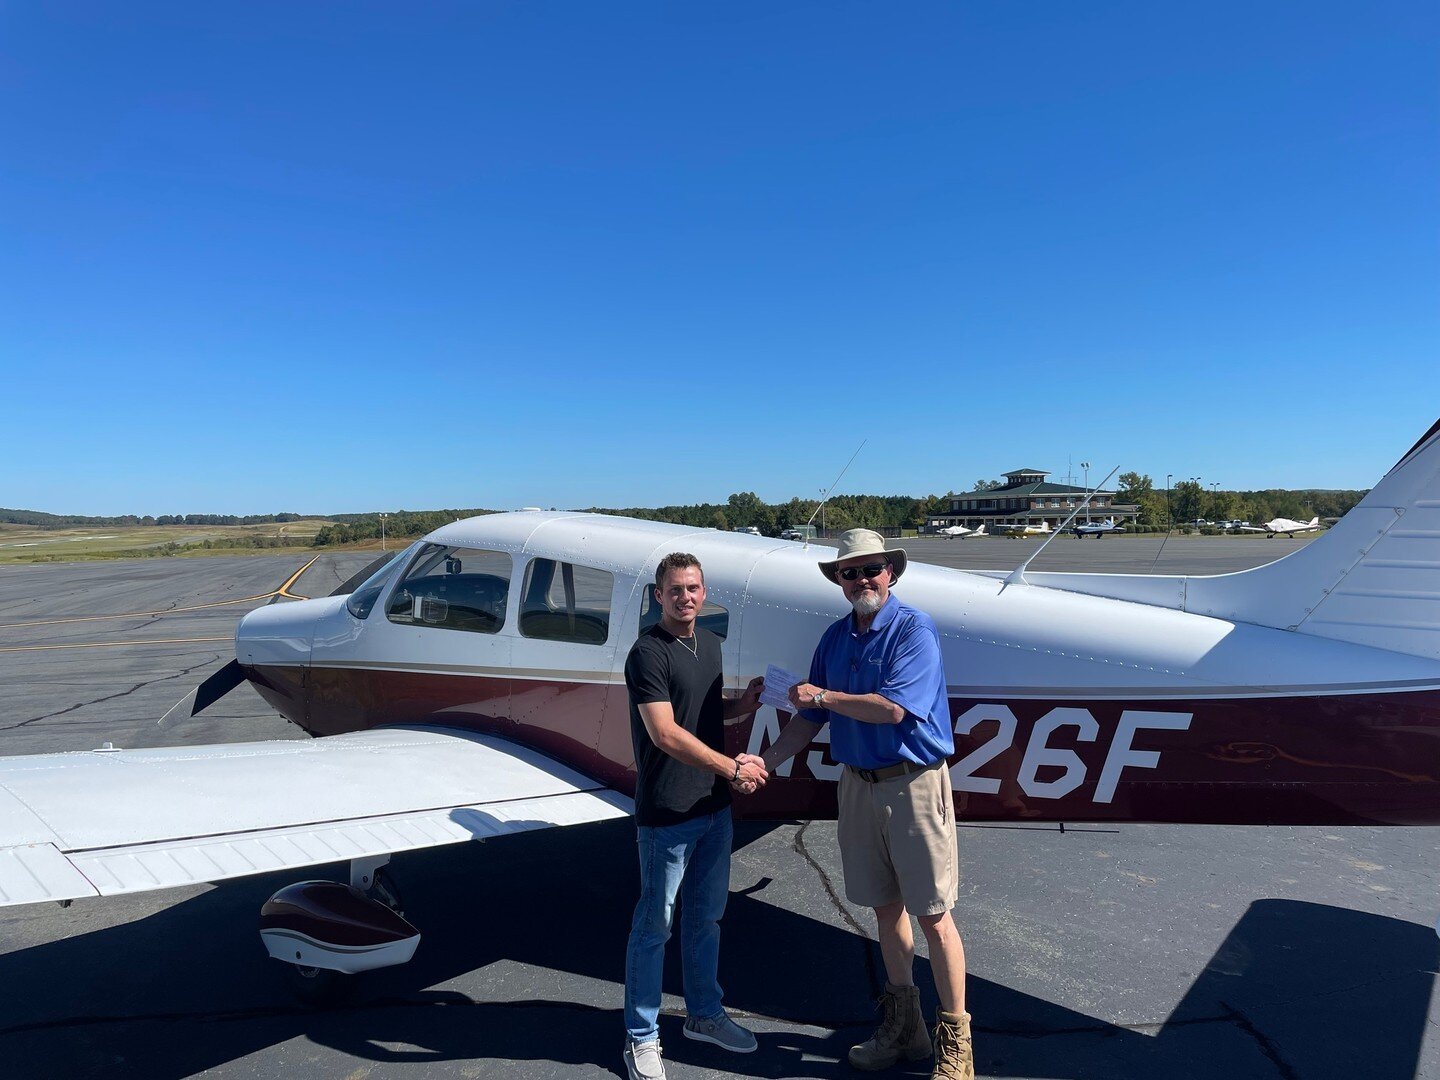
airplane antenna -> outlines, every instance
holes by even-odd
[[[1171,508],[1171,492],[1168,475],[1167,478],[1166,498],[1167,510],[1167,529],[1150,569],[1153,571],[1168,541],[1169,536],[1174,530],[1173,512]]]
[[[1004,585],[1025,584],[1024,572],[1030,563],[1048,544],[1055,536],[1064,532],[1083,509],[1087,510],[1091,499],[1098,490],[1103,488],[1121,467],[1117,464],[1097,487],[1087,492],[1080,505],[1074,508],[1069,516],[1013,571],[1004,580]]]
[[[814,522],[816,516],[820,514],[834,489],[843,477],[868,440],[864,438],[845,466],[829,487],[822,491],[822,500],[806,523],[807,527]],[[808,547],[808,535],[803,546]]]

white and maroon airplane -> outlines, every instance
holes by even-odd
[[[743,535],[587,514],[523,511],[456,521],[410,546],[345,595],[258,608],[240,621],[234,661],[198,688],[192,712],[244,679],[314,740],[0,758],[0,903],[13,904],[134,892],[349,860],[351,884],[306,881],[277,892],[261,914],[266,948],[311,982],[408,960],[420,936],[397,912],[381,867],[394,852],[628,814],[634,778],[623,664],[632,641],[653,620],[652,571],[664,553],[687,549],[703,561],[710,594],[701,622],[722,636],[727,689],[735,692],[770,663],[803,673],[823,628],[846,610],[842,595],[815,568],[825,549]],[[1440,823],[1440,421],[1339,524],[1308,546],[1268,566],[1223,576],[1145,576],[1044,573],[981,574],[912,563],[896,593],[931,613],[941,634],[957,750],[950,770],[962,816],[971,820],[1420,825]],[[791,761],[736,812],[755,819],[833,816],[837,769],[822,741]],[[785,721],[769,708],[729,731],[730,751],[761,752]]]

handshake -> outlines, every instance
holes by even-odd
[[[764,761],[760,756],[742,753],[733,758],[739,769],[730,782],[732,789],[741,794],[747,795],[752,794],[766,784],[769,775]]]

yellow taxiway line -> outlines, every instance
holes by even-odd
[[[163,644],[182,644],[233,641],[233,634],[219,637],[207,637],[184,639],[150,639],[104,642],[99,642],[22,646],[14,647],[0,647],[0,653],[14,653],[18,652],[52,650]]]
[[[297,600],[310,599],[305,596],[289,592],[290,588],[321,555],[317,554],[310,559],[278,588],[270,592],[249,597],[178,608],[97,616],[81,616],[56,619],[27,621],[0,625],[0,629],[54,625],[82,622],[145,617],[154,617],[193,612],[265,600],[277,596]]]

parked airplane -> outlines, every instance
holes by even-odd
[[[973,530],[957,524],[940,530],[940,534],[945,536],[949,539],[971,539],[986,536],[986,525],[982,523],[978,528]]]
[[[1093,535],[1098,539],[1107,534],[1125,532],[1123,526],[1118,526],[1112,517],[1102,522],[1088,522],[1074,526],[1071,531],[1078,538],[1083,538],[1088,535]]]
[[[631,641],[656,619],[652,567],[670,550],[690,550],[704,562],[711,601],[700,619],[722,638],[728,693],[773,663],[803,672],[824,626],[847,610],[840,593],[816,571],[816,553],[778,540],[589,514],[523,511],[469,519],[438,528],[341,595],[263,607],[245,615],[236,631],[236,658],[197,688],[185,711],[194,713],[244,679],[314,740],[0,758],[0,905],[112,895],[350,860],[350,885],[312,880],[283,888],[262,908],[262,938],[304,984],[405,961],[420,933],[399,915],[383,866],[394,852],[627,814],[634,776],[623,665]],[[1231,575],[1178,577],[1059,573],[986,574],[912,563],[896,592],[930,612],[941,634],[957,750],[950,772],[960,814],[969,820],[1106,821],[1298,824],[1440,824],[1440,603],[1433,548],[1440,528],[1440,421],[1342,521],[1314,543],[1270,565]],[[824,733],[736,810],[753,819],[833,817],[837,776]],[[776,737],[785,717],[768,708],[728,732],[730,751],[759,753]]]
[[[1004,535],[1014,538],[1020,538],[1049,535],[1052,531],[1048,522],[1042,520],[1037,524],[1015,525],[1002,527]]]
[[[1258,527],[1252,526],[1236,526],[1241,531],[1267,532],[1267,538],[1272,538],[1279,533],[1291,537],[1300,532],[1317,531],[1321,529],[1318,516],[1313,518],[1308,522],[1300,522],[1282,517],[1278,517],[1269,521]]]

